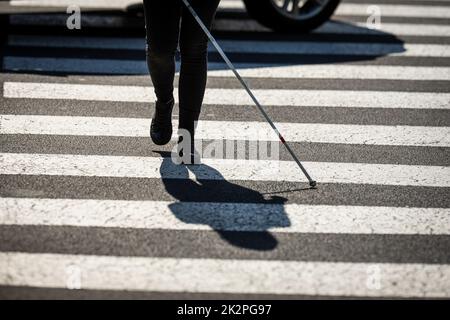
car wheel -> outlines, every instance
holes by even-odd
[[[299,33],[300,32],[307,32],[316,28],[328,20],[335,10],[341,0],[244,0],[248,14],[263,25],[276,31]]]

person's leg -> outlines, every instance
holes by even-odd
[[[167,143],[171,140],[172,132],[172,112],[174,104],[173,93],[173,84],[175,73],[175,54],[178,46],[179,28],[181,13],[181,0],[144,0],[144,7],[146,26],[146,53],[148,66],[157,99],[155,106],[155,112],[152,118],[150,129],[150,136],[153,142],[158,145],[163,145]]]
[[[179,121],[179,128],[188,130],[193,136],[194,130],[194,123],[198,120],[204,96],[207,78],[207,49],[208,39],[187,8],[183,6],[182,11],[180,38],[180,45],[181,63],[179,83],[179,106],[180,110]],[[189,0],[190,4],[197,13],[206,26],[210,29],[220,0]]]
[[[181,0],[144,0],[145,25],[146,29],[146,54],[148,66],[157,99],[162,102],[169,101],[173,96],[173,84],[175,73],[175,54],[177,49],[179,33],[179,25],[181,13]]]

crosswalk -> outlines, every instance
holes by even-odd
[[[278,298],[327,297],[450,298],[450,23],[450,1],[403,0],[379,1],[382,22],[380,30],[369,29],[365,24],[368,0],[345,0],[331,21],[309,35],[285,35],[273,33],[246,17],[242,1],[223,0],[213,29],[220,44],[229,55],[319,185],[318,190],[308,190],[305,178],[281,145],[279,159],[250,159],[251,151],[205,155],[202,165],[190,167],[177,166],[167,157],[175,142],[163,147],[153,145],[147,135],[155,100],[145,61],[143,36],[137,30],[126,36],[109,31],[118,29],[128,20],[119,10],[133,1],[77,1],[85,9],[96,9],[82,18],[90,31],[64,32],[64,1],[16,1],[1,4],[2,11],[25,12],[30,8],[50,9],[41,15],[17,14],[9,15],[10,31],[5,41],[0,78],[0,297],[127,297]],[[197,137],[205,142],[218,141],[223,148],[236,142],[279,141],[221,59],[209,48],[209,77]],[[97,8],[118,9],[97,17]],[[179,114],[175,110],[174,127]]]

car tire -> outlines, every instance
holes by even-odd
[[[282,13],[276,6],[272,0],[243,0],[245,4],[248,13],[250,17],[256,20],[263,25],[275,31],[294,33],[303,33],[308,32],[318,27],[329,19],[339,4],[340,0],[329,0],[319,8],[318,7],[312,15],[297,16],[299,17],[294,19],[294,18]]]

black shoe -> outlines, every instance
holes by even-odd
[[[154,117],[152,119],[150,129],[150,136],[153,142],[157,145],[164,145],[168,143],[171,139],[172,135],[172,112],[174,104],[174,99],[172,99],[166,103],[162,103],[158,101],[156,102],[155,109]]]

